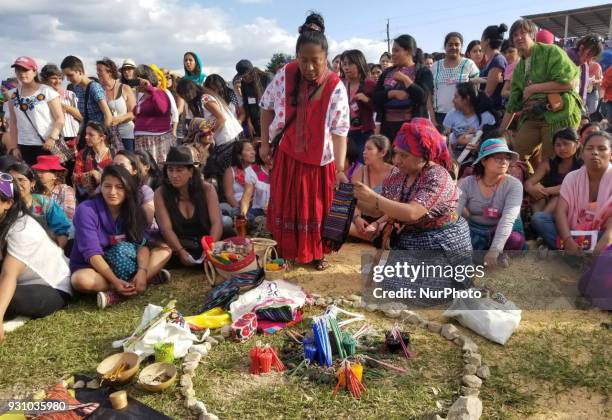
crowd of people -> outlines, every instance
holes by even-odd
[[[126,58],[120,67],[108,57],[96,61],[96,77],[88,76],[80,58],[68,55],[59,65],[49,63],[40,68],[35,60],[25,55],[14,60],[15,76],[2,81],[4,110],[0,177],[0,247],[3,259],[0,280],[0,321],[16,316],[43,317],[65,306],[75,293],[96,293],[101,309],[146,290],[148,285],[166,282],[172,277],[166,267],[196,265],[203,252],[200,238],[208,234],[216,240],[234,235],[234,220],[242,217],[252,224],[263,217],[283,259],[323,270],[329,267],[322,231],[338,183],[352,182],[358,204],[350,229],[351,238],[396,250],[483,251],[487,267],[511,264],[506,251],[524,249],[530,236],[549,248],[581,253],[582,245],[572,231],[597,231],[596,252],[612,252],[612,146],[605,119],[612,115],[612,69],[603,73],[596,61],[604,46],[599,38],[590,34],[565,51],[555,44],[552,34],[527,20],[485,27],[481,39],[466,43],[461,34],[453,31],[441,39],[444,54],[423,54],[412,35],[399,35],[377,63],[368,63],[361,50],[347,50],[330,61],[323,17],[311,12],[299,30],[294,59],[269,75],[244,58],[236,64],[236,75],[230,82],[215,74],[206,75],[199,55],[191,51],[183,55],[184,75]]]

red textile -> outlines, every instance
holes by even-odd
[[[293,106],[291,95],[294,90],[298,68],[298,61],[293,61],[285,66],[286,100],[285,111],[287,117],[297,113],[295,120],[286,128],[280,145],[280,149],[298,161],[313,165],[320,165],[323,153],[325,134],[325,123],[331,97],[339,80],[338,76],[334,73],[329,72],[319,80],[312,82],[301,80],[297,107]],[[318,89],[322,82],[324,87],[311,98],[309,98],[311,94]]]
[[[330,251],[324,248],[322,238],[322,226],[324,218],[329,212],[333,196],[333,190],[335,179],[335,164],[331,163],[325,166],[313,165],[296,160],[281,148],[275,156],[274,166],[271,174],[270,195],[267,218],[267,226],[273,237],[278,243],[278,249],[282,257],[286,259],[295,259],[300,263],[308,263],[315,259],[323,259],[323,254]]]
[[[423,118],[414,118],[409,122],[403,124],[396,136],[394,144],[401,149],[417,157],[425,158],[438,164],[450,171],[453,167],[452,162],[445,138],[441,135],[429,119]]]

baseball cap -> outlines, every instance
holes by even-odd
[[[11,67],[21,67],[29,70],[33,70],[36,71],[37,69],[37,65],[34,59],[30,57],[25,56],[21,56],[16,59],[14,63]]]
[[[250,61],[246,59],[241,59],[236,65],[236,70],[239,76],[243,76],[251,70],[253,69],[253,65]]]

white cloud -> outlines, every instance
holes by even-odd
[[[161,67],[182,70],[182,59],[184,51],[195,51],[201,56],[206,73],[216,72],[230,80],[235,74],[234,64],[240,59],[249,58],[255,66],[264,67],[272,55],[277,52],[293,54],[297,35],[294,31],[284,30],[274,19],[256,18],[247,23],[237,23],[229,11],[215,7],[209,7],[180,0],[109,0],[102,2],[95,0],[65,1],[30,0],[1,0],[3,11],[0,17],[0,44],[3,50],[0,60],[0,74],[2,78],[12,75],[11,60],[22,55],[29,55],[35,58],[41,66],[48,62],[59,64],[65,55],[77,55],[85,62],[88,73],[94,74],[96,60],[108,55],[119,64],[126,58],[131,58],[140,63],[154,63]],[[369,61],[377,60],[382,48],[382,43],[360,38],[341,41],[330,40],[330,56],[352,47],[362,49]],[[261,0],[242,0],[252,2]]]
[[[239,3],[246,4],[260,4],[269,3],[272,1],[270,0],[238,0]]]

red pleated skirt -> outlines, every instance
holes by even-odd
[[[335,166],[333,162],[324,166],[317,166],[303,163],[294,159],[279,148],[274,159],[274,166],[271,173],[270,188],[270,196],[267,215],[267,226],[273,237],[278,243],[278,251],[284,259],[296,260],[300,263],[308,263],[316,259],[320,259],[331,250],[323,245],[322,236],[323,220],[330,210],[335,180]]]

